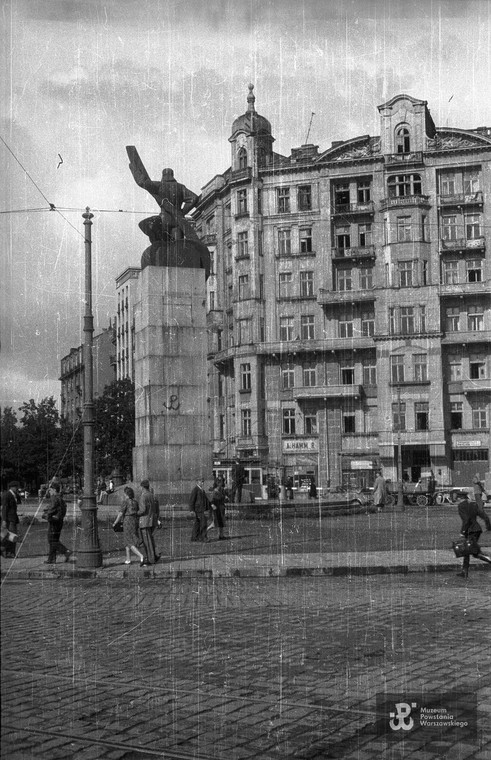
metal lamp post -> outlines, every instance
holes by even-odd
[[[400,511],[404,511],[403,479],[402,464],[402,454],[401,431],[401,390],[399,385],[397,391],[398,415],[397,446],[397,506]]]
[[[77,565],[84,568],[94,568],[102,566],[102,554],[99,543],[97,520],[97,506],[94,485],[94,413],[93,390],[93,333],[91,251],[91,228],[93,215],[88,207],[83,215],[85,232],[85,299],[83,356],[84,360],[84,396],[83,433],[84,455],[84,486],[81,507],[82,526],[80,546],[76,551]]]

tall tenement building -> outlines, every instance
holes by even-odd
[[[378,466],[395,482],[399,449],[405,479],[415,481],[432,469],[439,483],[469,484],[476,471],[483,477],[489,470],[490,358],[491,320],[489,239],[491,235],[491,129],[436,128],[425,101],[402,94],[379,106],[380,134],[338,141],[323,151],[311,143],[292,149],[289,157],[274,152],[271,124],[255,110],[255,98],[250,85],[247,112],[233,122],[231,134],[231,167],[204,186],[194,216],[196,228],[213,255],[213,272],[208,283],[210,417],[215,466],[228,466],[237,455],[254,467],[269,469],[282,476],[315,476],[319,485],[348,483],[371,484]]]
[[[134,381],[134,351],[135,347],[134,326],[134,307],[138,284],[138,278],[141,271],[140,267],[127,267],[116,279],[117,310],[115,327],[116,335],[116,375],[118,380],[127,379]]]

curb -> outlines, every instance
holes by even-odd
[[[210,569],[187,569],[169,570],[161,569],[157,571],[147,568],[141,572],[124,569],[111,571],[109,568],[52,570],[48,571],[34,570],[1,571],[0,578],[7,580],[30,580],[92,579],[103,578],[108,581],[131,579],[148,580],[176,580],[192,578],[256,578],[260,577],[281,578],[366,576],[373,575],[405,575],[417,573],[434,574],[441,572],[457,572],[461,565],[440,564],[434,565],[406,565],[389,566],[381,565],[355,567],[351,566],[322,567],[318,568],[298,567],[289,567],[285,568],[266,566],[245,568],[243,569],[235,568],[222,571]],[[472,571],[483,572],[489,570],[486,566],[476,565]]]

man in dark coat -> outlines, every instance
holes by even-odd
[[[160,555],[157,556],[153,533],[155,529],[158,525],[160,516],[159,511],[159,502],[151,491],[149,480],[143,479],[140,484],[142,490],[139,501],[138,515],[139,517],[139,529],[143,545],[145,558],[143,562],[144,565],[154,564],[159,561]]]
[[[71,552],[60,541],[60,537],[67,508],[66,503],[60,492],[61,490],[59,483],[54,483],[52,487],[54,494],[51,500],[51,504],[47,509],[45,515],[48,522],[48,536],[49,554],[45,564],[55,564],[57,552],[65,555],[65,562],[68,562]]]
[[[232,502],[240,504],[241,502],[243,485],[246,479],[245,470],[238,457],[232,469],[232,489],[231,498]]]
[[[458,509],[459,515],[462,521],[461,535],[468,539],[473,544],[472,556],[485,562],[491,564],[491,557],[483,554],[479,545],[479,540],[482,530],[480,525],[477,519],[478,517],[484,521],[487,530],[491,532],[491,522],[485,511],[477,505],[476,501],[470,501],[465,497],[460,500],[458,504]],[[471,554],[466,554],[463,559],[463,564],[462,571],[457,575],[464,578],[468,578],[468,573]]]
[[[204,490],[204,479],[197,479],[196,485],[192,490],[189,501],[189,508],[195,517],[190,541],[197,542],[195,541],[208,542],[207,531],[207,513],[211,508],[210,502]]]
[[[8,531],[14,534],[18,533],[17,527],[19,522],[19,518],[17,512],[17,506],[20,501],[20,497],[18,492],[20,487],[18,481],[13,481],[8,484],[8,490],[2,493],[1,516],[1,523],[2,531]],[[4,551],[6,557],[15,557],[15,543],[3,538],[2,545],[2,551]]]

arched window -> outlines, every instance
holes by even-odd
[[[247,152],[245,148],[240,148],[238,152],[238,167],[239,169],[243,169],[247,168],[248,164],[247,156]]]
[[[404,126],[397,128],[396,135],[396,149],[398,154],[410,152],[410,136],[409,129]]]

